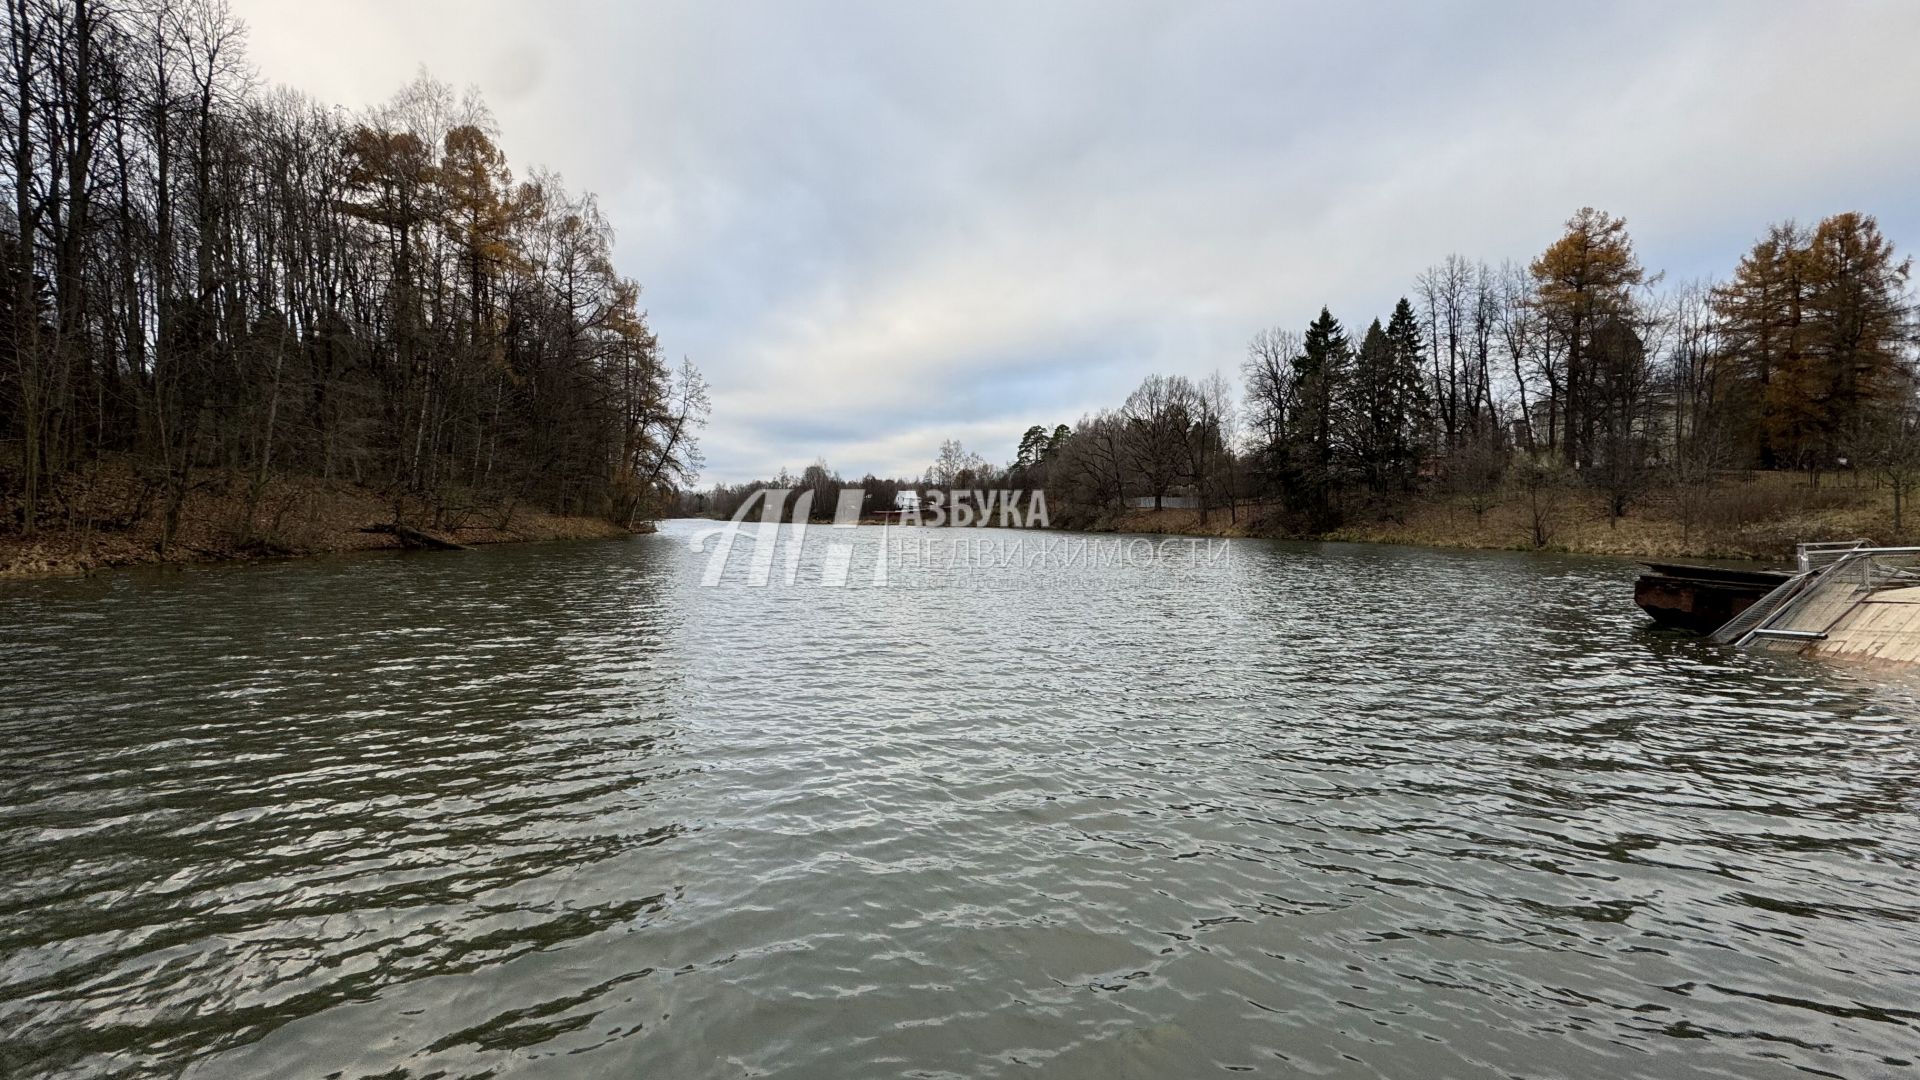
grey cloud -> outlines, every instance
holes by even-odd
[[[621,268],[646,285],[645,303],[669,353],[693,357],[714,383],[716,414],[706,440],[710,478],[737,480],[824,457],[845,473],[918,471],[949,435],[1005,458],[1020,430],[1118,401],[1146,370],[1235,370],[1246,338],[1264,324],[1303,324],[1324,302],[1353,324],[1384,313],[1418,270],[1454,250],[1495,261],[1537,253],[1578,205],[1599,205],[1629,218],[1646,262],[1681,278],[1724,271],[1768,220],[1857,207],[1875,212],[1896,242],[1920,243],[1913,179],[1920,162],[1920,82],[1910,77],[1920,6],[1873,4],[1317,5],[1237,4],[331,4],[242,2],[264,74],[350,106],[381,100],[423,63],[443,79],[487,92],[517,164],[543,163],[597,193],[618,230]]]

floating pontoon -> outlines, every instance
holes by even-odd
[[[1920,547],[1874,547],[1865,539],[1832,543],[1801,544],[1797,551],[1798,571],[1711,634],[1715,641],[1807,655],[1899,664],[1920,663]]]

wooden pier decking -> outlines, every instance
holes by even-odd
[[[1713,634],[1715,638],[1745,646],[1878,665],[1902,666],[1920,664],[1920,548],[1884,548],[1852,542],[1845,544],[1801,545],[1798,573]]]
[[[1861,598],[1851,611],[1841,616],[1824,640],[1814,642],[1807,651],[1811,654],[1899,664],[1920,662],[1920,587],[1904,587]]]

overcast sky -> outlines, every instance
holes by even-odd
[[[235,0],[263,78],[351,108],[382,102],[419,70],[485,94],[518,171],[538,162],[597,195],[618,232],[616,264],[644,285],[643,302],[669,356],[693,358],[714,387],[705,480],[738,481],[825,457],[841,473],[918,474],[947,436],[1003,462],[1028,424],[1065,422],[1120,400],[1146,372],[1237,372],[1248,337],[1265,325],[1303,326],[1323,303],[1355,328],[1386,312],[1419,271],[1452,251],[1495,262],[1535,255],[1582,204],[1625,215],[1644,262],[1675,280],[1725,274],[1769,220],[1869,210],[1904,253],[1920,240],[1920,4],[1158,3],[625,3]]]

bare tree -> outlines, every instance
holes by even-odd
[[[1204,429],[1210,432],[1211,457],[1198,472],[1203,478],[1202,487],[1215,494],[1223,495],[1229,509],[1230,521],[1238,521],[1238,463],[1240,447],[1240,409],[1234,399],[1234,390],[1230,379],[1217,369],[1198,384],[1198,398]],[[1203,497],[1203,518],[1206,504]]]
[[[635,410],[632,415],[639,421],[638,431],[628,434],[636,456],[631,473],[639,480],[626,518],[631,528],[644,508],[659,507],[672,493],[691,487],[704,463],[696,437],[696,430],[706,425],[711,409],[707,382],[690,361],[683,359],[662,407],[655,411]],[[635,396],[645,392],[636,388]]]
[[[979,454],[966,450],[958,440],[949,439],[944,441],[934,462],[925,473],[928,486],[947,488],[962,488],[970,486],[987,470],[987,463]]]
[[[1534,309],[1533,280],[1524,267],[1505,261],[1498,272],[1497,310],[1495,320],[1515,395],[1519,435],[1523,449],[1530,453],[1553,450],[1553,420],[1558,404],[1558,375],[1547,340]],[[1535,403],[1545,404],[1547,429],[1544,435],[1536,428]],[[1542,403],[1535,379],[1546,384],[1547,395]]]
[[[0,220],[0,443],[26,451],[7,496],[28,531],[48,522],[48,497],[85,481],[105,455],[124,455],[143,484],[135,521],[157,497],[160,547],[173,546],[192,493],[233,480],[245,486],[239,539],[262,539],[265,494],[282,470],[344,476],[385,489],[400,512],[454,520],[480,502],[533,496],[550,509],[632,520],[640,492],[666,493],[698,473],[694,431],[707,406],[697,373],[667,371],[638,303],[639,287],[613,271],[610,230],[589,196],[571,196],[549,175],[516,182],[497,147],[485,105],[422,76],[387,106],[353,119],[285,92],[261,93],[245,57],[243,27],[221,0],[4,0],[8,36],[0,55],[0,134],[10,203]]]
[[[1299,401],[1292,361],[1303,351],[1299,333],[1274,327],[1257,333],[1249,344],[1242,370],[1244,392],[1243,411],[1262,488],[1267,495],[1275,492],[1291,473],[1288,434]]]
[[[1128,398],[1121,412],[1125,422],[1127,460],[1159,510],[1166,493],[1177,483],[1191,475],[1189,449],[1197,395],[1191,383],[1182,376],[1148,375]]]
[[[1524,506],[1528,531],[1526,539],[1536,550],[1548,547],[1558,535],[1563,501],[1569,485],[1566,470],[1549,456],[1530,456],[1517,464],[1513,473]]]
[[[1049,471],[1050,491],[1063,497],[1062,502],[1099,511],[1118,510],[1124,506],[1126,494],[1126,423],[1122,417],[1111,411],[1104,410],[1095,414],[1083,416],[1058,451],[1059,458]]]
[[[1881,412],[1865,414],[1856,421],[1849,443],[1855,456],[1892,493],[1893,507],[1892,527],[1895,540],[1903,538],[1905,505],[1916,486],[1920,486],[1920,400],[1915,399],[1913,388],[1904,391],[1897,406]]]
[[[1455,254],[1422,272],[1415,282],[1428,335],[1428,352],[1432,367],[1432,396],[1445,449],[1457,447],[1467,427],[1468,417],[1474,406],[1475,390],[1472,384],[1469,338],[1473,316],[1475,269],[1465,257]]]

